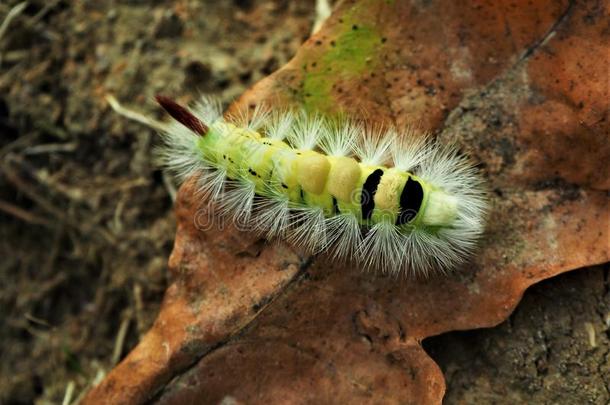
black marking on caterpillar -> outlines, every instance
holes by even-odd
[[[372,214],[375,206],[374,197],[377,191],[380,182],[383,175],[383,170],[377,168],[374,172],[369,175],[363,185],[361,195],[361,214],[363,219],[367,220],[371,219]]]
[[[161,151],[162,162],[182,178],[196,176],[205,197],[218,203],[218,213],[247,225],[271,238],[282,238],[310,252],[330,251],[335,259],[353,259],[364,267],[378,268],[386,272],[425,275],[430,269],[452,269],[471,255],[483,231],[488,204],[483,183],[474,165],[453,146],[443,145],[408,130],[398,136],[396,130],[375,131],[350,120],[332,121],[292,111],[268,112],[256,107],[250,117],[222,117],[218,101],[206,98],[190,110],[165,97],[156,97],[159,102],[177,122],[171,125],[164,137],[165,147]]]
[[[400,197],[400,211],[395,225],[402,225],[408,223],[417,216],[424,196],[423,188],[419,182],[410,177],[409,177]]]
[[[338,202],[336,198],[334,197],[332,197],[333,213],[334,215],[340,214],[340,210],[338,206]]]

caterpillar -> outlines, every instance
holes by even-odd
[[[182,178],[196,176],[203,198],[214,203],[218,213],[262,234],[269,239],[280,238],[311,253],[328,252],[338,260],[350,259],[360,266],[394,274],[425,275],[431,270],[446,271],[465,261],[473,252],[483,231],[488,204],[483,182],[474,165],[452,145],[444,145],[408,130],[402,134],[393,127],[375,128],[346,118],[333,120],[292,110],[274,111],[258,107],[249,115],[244,113],[223,117],[219,102],[206,96],[191,108],[184,107],[167,97],[157,95],[156,100],[174,119],[163,136],[164,142],[160,155],[163,164]]]

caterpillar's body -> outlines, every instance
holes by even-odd
[[[271,237],[282,237],[311,251],[333,250],[338,258],[354,258],[365,266],[395,272],[403,270],[420,273],[432,268],[448,269],[461,261],[472,251],[483,229],[486,204],[479,178],[468,160],[457,155],[455,149],[441,146],[420,137],[400,138],[390,131],[381,136],[371,136],[356,140],[363,128],[350,122],[330,124],[321,118],[287,112],[279,114],[255,114],[250,120],[223,119],[215,102],[204,100],[193,113],[166,98],[157,97],[162,106],[183,125],[173,125],[166,136],[165,163],[183,176],[198,175],[203,192],[217,202],[221,210]],[[391,152],[393,167],[385,166]]]

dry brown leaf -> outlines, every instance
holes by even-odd
[[[290,63],[243,95],[240,104],[298,104],[328,113],[341,111],[379,121],[391,120],[400,125],[415,123],[438,132],[443,141],[454,140],[479,161],[490,185],[493,208],[484,242],[474,261],[453,274],[424,281],[394,279],[340,266],[323,257],[308,261],[282,245],[267,245],[232,228],[201,231],[194,218],[203,218],[191,182],[181,187],[177,208],[179,226],[170,265],[173,280],[156,323],[140,344],[87,397],[84,403],[142,403],[151,399],[159,403],[336,403],[359,402],[394,403],[440,403],[445,389],[441,371],[420,347],[421,339],[447,331],[492,326],[504,320],[517,304],[527,286],[565,271],[609,261],[608,163],[609,159],[607,56],[610,42],[609,9],[603,2],[512,1],[480,2],[342,1],[323,29],[306,43]]]

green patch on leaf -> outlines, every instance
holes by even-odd
[[[324,112],[331,112],[336,108],[336,103],[331,92],[335,83],[357,78],[366,72],[374,69],[378,60],[377,56],[382,42],[379,33],[374,29],[365,25],[360,25],[356,22],[345,22],[341,25],[343,29],[335,39],[330,41],[330,46],[325,54],[313,64],[304,66],[303,97],[303,102],[306,109]]]

